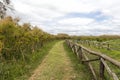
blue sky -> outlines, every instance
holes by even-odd
[[[93,35],[112,34],[120,34],[120,4],[120,0],[28,0],[12,0],[12,4],[13,4],[16,11],[15,12],[15,17],[19,17],[21,18],[21,22],[28,22],[32,24],[32,25],[36,25],[40,28],[48,32],[53,34],[62,33],[66,33],[72,35]]]

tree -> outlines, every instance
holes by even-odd
[[[63,33],[59,33],[58,35],[57,33],[57,37],[60,39],[67,39],[71,37],[67,34]]]
[[[6,12],[8,8],[10,8],[8,5],[10,4],[10,0],[3,0],[1,1],[0,2],[0,19],[2,19],[6,16]]]

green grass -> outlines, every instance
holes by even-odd
[[[97,48],[92,46],[88,46],[88,45],[82,45],[88,48],[88,49],[98,52],[102,53],[101,53],[106,55],[118,61],[120,61],[120,51],[116,51],[116,50],[107,50],[107,49],[103,49],[103,48]],[[107,62],[111,70],[114,71],[120,79],[120,71],[119,68],[118,68],[109,62]],[[108,75],[107,73],[104,74],[106,75],[106,80],[113,80],[111,79],[110,75]],[[100,67],[96,65],[96,63],[93,64],[94,66],[95,70],[97,67]],[[117,41],[116,44],[117,44]],[[115,42],[114,42],[115,43]],[[106,71],[105,72],[106,72]]]
[[[51,49],[49,53],[38,68],[39,69],[35,71],[35,74],[38,75],[34,77],[34,80],[62,80],[64,76],[65,76],[67,72],[65,72],[66,70],[65,71],[66,66],[69,68],[66,63],[68,63],[66,61],[66,57],[64,53],[64,48],[63,50],[61,43],[63,42],[60,42],[56,43],[52,49]],[[28,80],[33,80],[31,78]]]
[[[66,52],[63,46],[63,41],[59,41],[61,42],[56,43],[52,49],[51,49],[49,53],[45,58],[41,64],[35,71],[33,75],[29,80],[32,80],[32,78],[35,80],[77,80],[75,79],[76,77],[76,73],[75,75],[74,71],[72,67],[72,63],[71,65],[69,57],[66,55]]]
[[[107,48],[97,48],[92,45],[90,46],[83,44],[83,46],[85,46],[90,49],[95,51],[100,52],[107,55],[108,56],[119,61],[120,61],[120,39],[115,39],[117,40],[111,40],[105,41],[110,44],[110,48],[112,49],[108,50]]]
[[[88,69],[87,65],[81,64],[79,60],[78,60],[76,56],[68,46],[64,43],[64,47],[67,52],[67,54],[70,58],[70,59],[73,64],[74,70],[75,70],[77,75],[78,75],[75,80],[92,80],[92,76],[89,69]]]
[[[52,41],[54,42],[49,42],[46,44],[40,49],[34,53],[29,55],[27,55],[27,57],[26,61],[20,61],[22,60],[16,61],[9,61],[1,62],[0,65],[0,80],[25,80],[32,74],[31,72],[41,63],[44,58],[49,52],[49,51],[52,47],[57,41]]]
[[[112,49],[120,52],[120,39],[115,39],[117,40],[111,40],[107,42],[110,43],[110,48],[112,48]]]
[[[120,61],[120,51],[112,50],[108,50],[105,48],[106,49],[102,48],[97,48],[92,46],[84,45],[82,45],[94,51],[100,52],[118,61]]]
[[[41,64],[41,66],[40,64],[36,70],[35,70],[33,75],[28,79],[30,80],[91,80],[91,77],[89,72],[86,66],[85,66],[78,61],[76,57],[72,52],[66,45],[65,42],[63,45],[63,41],[59,41],[61,42],[56,43],[53,47],[49,52],[49,53],[44,59]]]

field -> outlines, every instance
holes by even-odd
[[[97,41],[87,41],[87,42],[86,44],[84,40],[84,44],[83,42],[82,45],[86,47],[95,51],[103,53],[111,57],[112,58],[117,60],[120,61],[120,39],[116,39],[118,40],[111,40],[99,42]],[[82,41],[78,41],[79,44],[81,44],[81,42]],[[93,45],[93,43],[94,43],[94,44]],[[103,44],[103,45],[102,46],[102,44]]]
[[[120,39],[115,39],[117,40],[112,40],[102,41],[98,41],[92,40],[94,41],[88,40],[83,40],[75,41],[77,40],[73,41],[78,43],[76,44],[79,44],[83,46],[92,51],[98,52],[102,54],[106,55],[111,58],[117,61],[120,61],[120,49],[119,51],[120,47],[119,44],[120,46]],[[108,66],[110,70],[111,70],[116,73],[116,74],[119,78],[120,80],[120,72],[119,68],[113,65],[109,62],[106,62],[106,63]],[[90,62],[94,68],[96,73],[99,73],[99,63],[97,61],[93,62],[95,61],[91,62]],[[89,53],[83,52],[87,54],[86,55],[87,55],[89,59],[96,59],[97,57],[93,55],[88,54]],[[107,70],[105,70],[105,76],[106,80],[113,80],[107,73]],[[113,73],[111,71],[109,72]],[[96,75],[99,76],[99,74]],[[112,76],[111,73],[110,75]],[[117,79],[113,79],[115,80]]]

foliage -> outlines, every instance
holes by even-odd
[[[51,35],[47,33],[36,27],[31,26],[29,23],[24,23],[21,27],[21,25],[16,24],[16,21],[10,17],[8,17],[0,21],[0,46],[5,45],[2,47],[0,47],[1,51],[2,56],[1,54],[2,59],[6,60],[19,59],[25,60],[26,59],[26,55],[29,54],[35,53],[33,52],[37,50],[41,47],[42,47],[45,42],[50,40],[53,39],[54,36]]]
[[[17,24],[19,23],[19,22],[18,18],[14,19],[11,17],[7,17],[1,20],[0,21],[0,76],[0,80],[16,80],[14,79],[20,76],[22,76],[26,73],[29,72],[29,69],[32,68],[34,62],[34,66],[37,59],[42,60],[43,56],[45,56],[45,54],[49,52],[46,52],[53,46],[48,44],[52,42],[49,41],[54,41],[56,37],[53,35],[47,33],[40,29],[36,26],[35,27],[29,24],[30,23],[25,23],[22,25]],[[47,48],[49,49],[46,49],[46,47],[48,45],[50,46],[48,47]],[[44,50],[39,50],[42,49]],[[40,51],[42,52],[37,52]]]
[[[68,34],[62,33],[58,33],[56,36],[57,39],[70,39],[70,36]]]
[[[79,40],[87,40],[91,41],[94,40],[95,42],[95,40],[100,42],[105,41],[111,40],[120,39],[120,36],[118,35],[101,35],[99,36],[72,36],[72,39]]]

